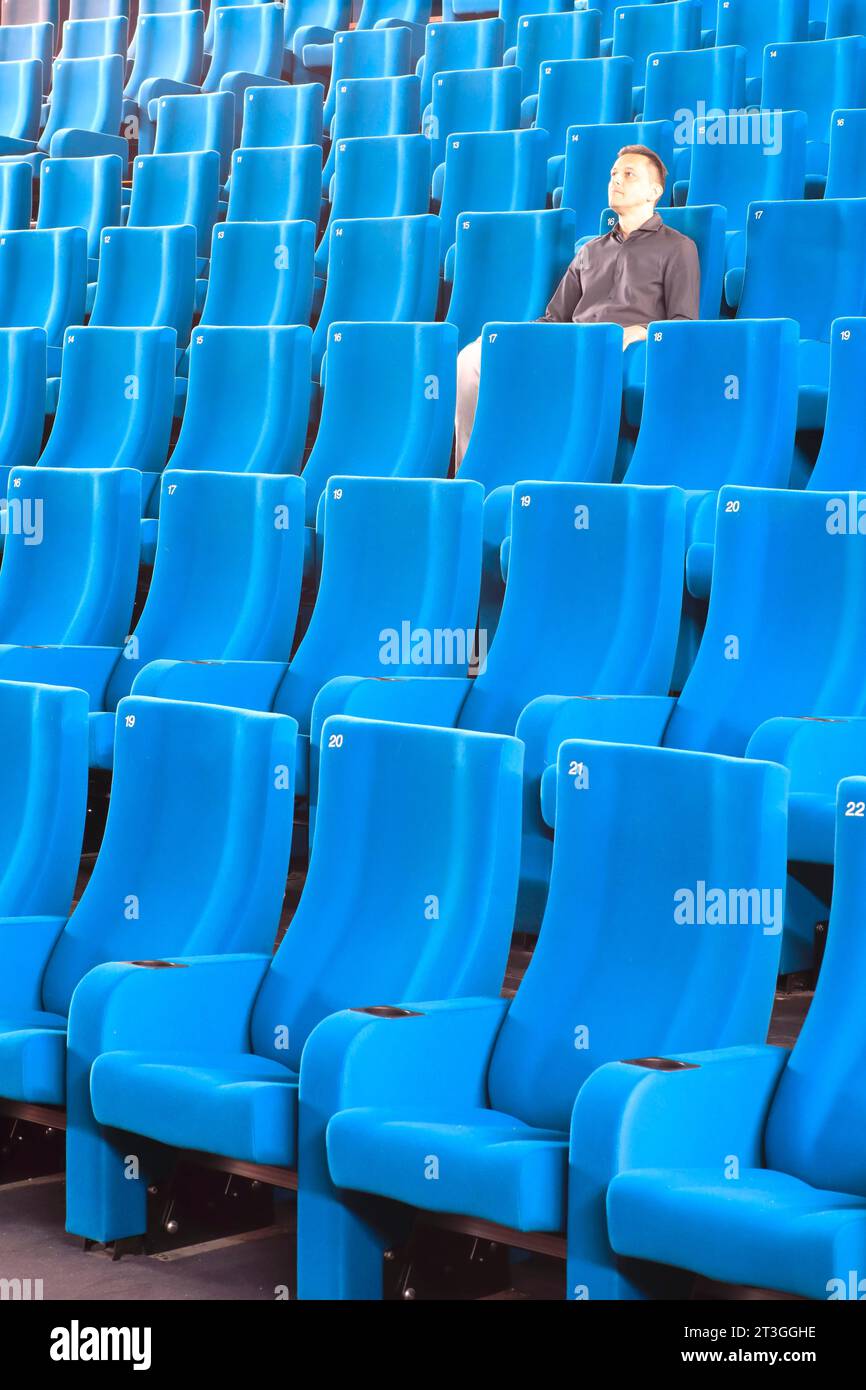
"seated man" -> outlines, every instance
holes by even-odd
[[[664,190],[667,171],[661,159],[645,145],[623,146],[612,168],[608,193],[610,206],[618,215],[618,224],[609,232],[584,244],[566,271],[540,322],[615,322],[623,327],[623,348],[645,338],[650,321],[699,318],[700,269],[695,242],[664,224],[654,209]],[[459,352],[456,418],[456,467],[460,468],[474,424],[480,377],[481,341],[480,337]]]

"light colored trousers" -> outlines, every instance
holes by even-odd
[[[481,337],[468,344],[459,354],[457,361],[457,388],[455,422],[455,468],[460,468],[467,448],[474,424],[479,391],[481,355]]]

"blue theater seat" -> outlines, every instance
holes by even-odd
[[[202,85],[202,91],[230,90],[235,96],[238,135],[240,131],[240,116],[243,96],[248,88],[262,85],[262,79],[279,81],[282,69],[284,12],[281,4],[256,3],[249,5],[215,7],[212,12],[215,20],[212,58]]]
[[[411,217],[332,219],[329,228],[329,272],[322,308],[313,338],[313,371],[317,376],[331,324],[338,321],[403,322],[428,322],[435,318],[438,283],[440,223],[437,218],[429,214]]]
[[[128,141],[118,134],[122,119],[124,59],[115,54],[107,57],[55,60],[53,68],[53,92],[48,118],[37,143],[31,147],[30,157],[36,169],[48,152],[54,157],[111,154],[119,154],[126,164],[128,157]]]
[[[124,89],[124,97],[138,106],[145,116],[149,102],[167,94],[198,85],[201,79],[203,55],[204,15],[202,9],[141,15],[136,30],[136,44],[133,66]]]
[[[827,25],[825,37],[829,39],[864,34],[866,30],[866,11],[864,11],[863,0],[828,0],[827,9]]]
[[[0,62],[0,155],[25,154],[32,150],[38,135],[42,100],[42,64],[37,58]]]
[[[425,51],[417,66],[417,72],[421,80],[421,96],[422,110],[432,99],[434,77],[445,71],[486,69],[501,66],[503,60],[504,24],[499,17],[481,20],[468,20],[459,24],[434,22],[427,26]]]
[[[832,114],[837,109],[866,107],[866,36],[827,40],[817,45],[810,43],[775,44],[765,49],[762,85],[762,106],[771,110],[799,109],[806,112],[808,120],[807,172],[814,177],[815,188],[820,191],[827,169]]]
[[[506,49],[513,47],[517,42],[518,23],[526,8],[526,0],[501,0],[498,5],[485,3],[485,0],[443,0],[443,19],[448,20],[459,18],[462,22],[465,15],[484,13],[498,14],[504,24]],[[533,0],[534,12],[538,14],[569,12],[573,9],[573,0]]]
[[[690,148],[697,124],[705,114],[716,112],[729,113],[740,111],[746,104],[746,50],[738,45],[674,53],[656,53],[647,58],[643,110],[639,114],[642,120],[671,120],[675,122],[674,138],[676,146],[672,173],[676,180],[688,176]],[[778,109],[788,109],[792,103],[781,103]]]
[[[441,255],[443,262],[454,241],[458,216],[469,210],[476,212],[505,212],[539,210],[546,208],[548,139],[544,130],[528,129],[517,131],[473,132],[450,136],[447,142],[444,162],[436,172],[440,176],[433,186],[433,196],[440,199],[439,214],[443,229]]]
[[[45,330],[39,328],[0,328],[0,398],[5,403],[0,419],[0,497],[5,498],[10,469],[35,465],[41,449],[45,420],[47,355]]]
[[[134,161],[128,220],[128,227],[167,227],[187,224],[195,229],[198,260],[210,258],[211,236],[218,215],[220,182],[218,151],[208,150],[188,153],[158,154],[138,156]]]
[[[505,62],[514,64],[523,73],[522,97],[538,93],[541,63],[553,60],[587,59],[599,57],[601,15],[595,7],[588,10],[555,12],[523,15],[518,21],[516,46],[505,55]]]
[[[352,6],[352,32],[377,31],[398,27],[405,30],[410,40],[410,63],[413,69],[424,55],[426,28],[431,16],[432,0],[361,0],[360,4],[355,0]],[[345,34],[323,30],[314,36],[314,41],[305,43],[302,52],[303,67],[321,74],[334,65],[335,44],[341,41]],[[341,29],[348,31],[350,25],[344,24]]]
[[[330,129],[332,143],[322,175],[322,192],[327,198],[335,164],[335,146],[341,139],[365,136],[411,135],[418,134],[420,122],[419,79],[414,76],[339,80],[336,91],[335,110]]]
[[[191,11],[203,8],[199,0],[136,0],[129,0],[128,5],[125,0],[108,0],[109,9],[114,1],[130,13],[131,34],[128,55],[130,61],[134,61],[137,45],[137,27],[139,19],[143,16],[152,16],[181,11]],[[70,0],[70,4],[73,8],[76,0]]]
[[[866,325],[863,318],[841,317],[831,325],[829,378],[826,417],[819,453],[807,485],[809,489],[832,493],[866,490],[866,471],[861,451],[851,445],[858,438],[860,409],[859,392],[866,368]]]
[[[519,71],[513,66],[469,71],[454,71],[438,73],[434,79],[431,104],[422,116],[422,129],[430,141],[434,171],[443,162],[449,138],[458,133],[477,131],[514,131],[521,128],[521,84]]]
[[[103,228],[119,225],[121,213],[121,186],[126,164],[118,154],[46,160],[41,167],[40,195],[37,228],[83,227],[86,231],[87,255],[90,262],[88,279],[95,278]]]
[[[860,197],[866,196],[866,113],[862,110],[835,110],[832,116],[830,134],[827,181],[824,195],[827,199]]]
[[[630,58],[609,58],[546,61],[541,65],[538,95],[528,97],[522,104],[522,124],[533,125],[548,131],[551,158],[565,154],[568,128],[576,124],[610,124],[630,121],[632,116],[633,65]]]
[[[186,960],[184,969],[147,972],[113,964],[91,975],[72,1005],[70,1051],[81,1059],[82,1080],[91,1079],[92,1111],[84,1085],[69,1098],[67,1229],[106,1241],[145,1230],[147,1181],[125,1182],[117,1162],[118,1136],[102,1125],[145,1132],[165,1143],[307,1170],[311,1157],[298,1145],[298,1077],[302,1048],[320,1019],[337,1008],[432,994],[446,998],[499,988],[511,933],[519,823],[521,749],[514,740],[350,719],[332,721],[322,772],[322,803],[314,853],[300,904],[276,957]],[[121,996],[124,1032],[114,1032]]]
[[[737,45],[746,49],[747,99],[750,104],[760,101],[763,64],[765,46],[783,43],[805,41],[809,39],[809,0],[759,0],[758,4],[750,0],[720,0],[717,13],[716,44],[720,46]]]
[[[333,67],[323,112],[325,128],[328,129],[335,113],[336,95],[340,81],[352,78],[394,77],[408,75],[412,73],[411,40],[410,30],[404,28],[360,30],[336,34],[333,46]]]
[[[123,16],[129,18],[131,9],[130,0],[69,0],[68,8],[70,20],[74,21],[105,18],[116,16]],[[137,6],[140,11],[147,12],[148,7],[145,0]]]
[[[13,25],[50,22],[57,28],[58,12],[58,0],[3,0],[2,9],[2,25]],[[59,31],[57,36],[59,44]]]
[[[0,162],[0,231],[19,230],[28,230],[30,226],[32,195],[32,169],[28,161]]]
[[[310,624],[289,665],[261,662],[216,662],[205,665],[164,661],[154,662],[137,677],[136,693],[191,699],[208,698],[245,707],[271,708],[294,715],[300,726],[298,794],[308,795],[309,731],[313,702],[321,687],[338,675],[396,676],[423,673],[433,676],[449,676],[455,672],[454,633],[463,649],[475,630],[480,577],[482,489],[476,484],[441,480],[336,477],[330,478],[319,520],[319,537],[325,537],[320,584]]]
[[[553,198],[554,205],[570,208],[575,212],[577,237],[597,235],[599,214],[608,204],[610,172],[621,148],[631,144],[643,144],[657,153],[669,172],[673,164],[673,123],[669,121],[616,123],[604,125],[577,125],[569,127],[566,138],[564,162],[561,172],[554,181],[558,185]],[[670,174],[658,210],[670,205],[672,196],[672,178]]]
[[[4,22],[0,27],[0,63],[32,59],[38,59],[42,64],[43,93],[47,93],[50,87],[54,42],[54,30],[51,22],[19,23]]]
[[[59,365],[60,349],[66,326],[83,322],[85,309],[87,270],[87,235],[82,227],[67,227],[62,229],[13,231],[0,234],[0,327],[6,328],[38,326],[44,328],[47,336],[49,375],[56,375]]]
[[[94,301],[89,323],[96,326],[127,327],[167,327],[176,330],[178,348],[184,348],[188,341],[194,303],[196,262],[196,234],[194,226],[183,225],[167,227],[118,227],[106,229],[102,234],[99,268]]]
[[[298,84],[308,83],[313,76],[303,65],[301,54],[306,44],[328,43],[337,32],[349,28],[352,12],[352,0],[289,0],[285,7],[283,70],[285,78]]]
[[[231,153],[234,146],[235,104],[232,92],[222,91],[202,94],[166,96],[159,98],[157,108],[157,119],[154,154],[188,153],[211,150],[218,151],[220,162],[220,181],[225,182],[229,173]]]
[[[285,886],[291,835],[291,770],[295,731],[293,721],[238,711],[132,698],[122,704],[110,808],[98,862],[72,917],[8,918],[3,922],[3,1029],[0,1033],[0,1091],[7,1100],[63,1104],[67,1094],[80,1105],[89,1079],[70,1050],[68,1078],[66,1040],[69,1010],[77,985],[93,967],[115,956],[137,959],[139,971],[153,969],[152,958],[187,951],[210,953],[269,949],[275,934]],[[289,768],[286,778],[275,778],[274,767]]]
[[[65,334],[59,394],[53,428],[38,464],[43,468],[134,468],[146,474],[161,471],[168,451],[172,425],[176,342],[174,330],[167,327],[139,328],[90,326],[70,328]]]
[[[58,56],[64,60],[79,58],[102,57],[117,54],[126,60],[128,44],[128,20],[126,16],[112,16],[65,21],[62,27],[62,46]]]
[[[701,49],[701,0],[674,0],[670,3],[641,4],[624,6],[614,11],[612,56],[627,56],[632,59],[637,83],[633,89],[633,106],[636,111],[643,110],[644,98],[643,79],[650,56],[654,54]]]
[[[338,139],[333,143],[334,165],[331,193],[331,219],[335,221],[363,217],[413,216],[426,214],[430,206],[430,144],[420,133]],[[316,255],[316,271],[319,276],[326,276],[330,234],[326,228],[321,238]],[[415,79],[371,79],[366,84],[381,81],[411,81]]]
[[[660,206],[656,209],[663,222],[694,241],[698,251],[700,270],[699,310],[701,319],[715,319],[719,317],[725,276],[725,236],[726,220],[725,209],[716,203],[702,206],[666,207]],[[618,222],[618,215],[610,209],[603,216],[599,230],[602,235],[610,231]],[[629,381],[629,396],[634,390],[640,395],[641,383],[635,380],[634,368],[626,368]],[[634,361],[641,361],[642,346],[637,344]],[[765,317],[761,313],[753,317]]]
[[[275,326],[307,323],[309,316],[313,290],[313,264],[316,226],[310,222],[237,222],[218,226],[214,233],[207,294],[199,325],[248,326]]]
[[[321,84],[309,83],[302,86],[251,87],[244,93],[243,106],[241,148],[322,144],[324,90]]]
[[[227,214],[227,222],[284,222],[302,220],[318,225],[321,197],[321,148],[318,144],[280,148],[245,148],[234,151],[231,166],[231,182]]]
[[[608,1232],[614,1251],[652,1264],[632,1265],[635,1286],[652,1295],[660,1263],[713,1278],[818,1300],[860,1297],[850,1286],[860,1278],[866,1221],[866,1185],[856,1117],[864,1105],[862,1070],[859,1064],[863,1024],[856,985],[862,977],[863,820],[861,816],[866,780],[858,776],[840,782],[836,823],[837,855],[830,926],[817,989],[793,1050],[772,1047],[730,1048],[685,1055],[692,1068],[639,1079],[620,1065],[604,1068],[581,1098],[577,1112],[604,1153],[624,1156],[606,1165]],[[723,1154],[739,1158],[738,1179],[725,1180]],[[623,1296],[634,1296],[623,1277]]]
[[[204,44],[204,51],[209,56],[213,54],[216,18],[216,10],[219,5],[209,5],[205,7],[206,17]],[[266,0],[238,0],[239,5],[245,6],[247,5],[264,3]]]
[[[285,474],[298,472],[304,449],[310,405],[310,328],[304,326],[237,327],[199,327],[193,332],[189,353],[189,379],[182,427],[167,468],[225,473]]]
[[[533,961],[514,1000],[492,998],[417,1004],[414,1020],[341,1012],[322,1023],[305,1045],[301,1081],[298,1291],[301,1299],[382,1297],[382,1255],[416,1210],[465,1214],[519,1232],[568,1232],[568,1287],[575,1297],[602,1297],[615,1268],[602,1221],[604,1192],[585,1180],[583,1171],[607,1156],[587,1134],[569,1140],[573,1111],[597,1067],[610,1060],[695,1047],[761,1043],[770,1018],[779,953],[779,936],[766,934],[761,922],[688,932],[678,923],[673,907],[698,883],[720,884],[723,895],[754,883],[781,899],[785,873],[785,773],[771,766],[696,754],[591,742],[565,742],[559,752],[556,776],[557,822],[550,899]],[[401,1061],[399,1078],[389,1075],[382,1061],[398,1048]],[[581,897],[581,930],[574,931],[574,901]],[[634,868],[627,876],[614,869],[624,861]]]
[[[510,560],[504,604],[495,637],[483,627],[474,655],[480,672],[469,679],[469,662],[450,679],[357,680],[347,676],[327,684],[315,700],[311,732],[311,759],[314,765],[324,720],[335,713],[458,726],[483,731],[512,732],[524,706],[544,692],[582,690],[583,702],[602,712],[608,706],[603,695],[614,689],[626,695],[665,695],[669,687],[680,622],[686,501],[678,489],[567,483],[519,482],[509,493]],[[542,916],[550,869],[550,838],[540,819],[538,771],[525,786],[525,839],[517,922],[519,929],[537,933]],[[315,795],[315,778],[311,778],[311,804]],[[528,744],[537,761],[538,747]]]
[[[319,500],[333,474],[379,477],[386,471],[393,477],[446,478],[451,454],[455,400],[457,333],[453,325],[426,323],[336,323],[331,324],[323,366],[324,396],[317,437],[304,471],[307,526],[314,526]]]
[[[726,210],[726,271],[743,267],[745,258],[745,235],[749,203],[757,201],[802,199],[805,191],[807,118],[803,111],[753,112],[712,121],[692,144],[690,176],[674,188],[675,202],[694,204],[720,203]]]
[[[78,872],[87,805],[86,696],[78,690],[0,681],[0,723],[4,738],[4,795],[0,812],[0,913],[4,919],[51,916],[65,913],[69,908]]]
[[[550,297],[574,255],[574,218],[569,209],[543,211],[471,214],[458,218],[453,266],[453,288],[447,318],[458,326],[461,347],[479,335],[484,324],[491,321],[529,322],[543,314]],[[513,274],[503,273],[503,267],[512,267]],[[446,279],[451,277],[446,263]]]

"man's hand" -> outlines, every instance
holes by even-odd
[[[623,351],[636,342],[645,341],[647,337],[647,326],[635,325],[623,328]]]

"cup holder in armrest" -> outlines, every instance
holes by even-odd
[[[351,1009],[349,1011],[382,1018],[398,1018],[423,1016],[420,1011],[415,1011],[395,1006],[385,1005],[378,1005]]]
[[[152,969],[175,968],[188,968],[185,964],[166,960],[134,960],[125,962],[126,963],[138,967]]]
[[[671,1058],[650,1056],[636,1059],[624,1059],[624,1064],[638,1066],[647,1069],[665,1072],[670,1072],[688,1069],[699,1069],[700,1064],[685,1062]]]

